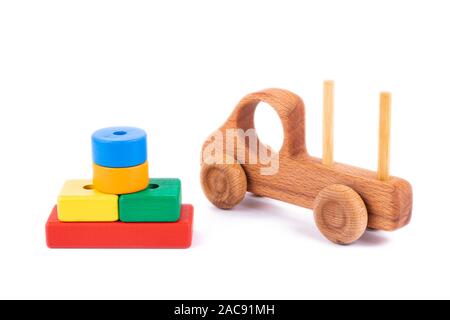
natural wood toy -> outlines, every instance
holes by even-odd
[[[359,239],[368,228],[379,230],[393,231],[407,225],[410,221],[412,209],[412,187],[407,181],[389,175],[389,153],[391,98],[390,93],[381,93],[378,172],[372,171],[334,162],[333,155],[333,82],[327,80],[324,85],[323,150],[323,158],[319,159],[311,156],[306,151],[305,136],[304,104],[300,97],[289,91],[280,89],[269,89],[247,95],[238,104],[229,118],[204,144],[202,161],[201,182],[205,195],[216,206],[223,209],[230,209],[242,201],[247,191],[300,206],[313,209],[316,224],[323,235],[331,241],[340,244],[349,244]],[[284,132],[284,141],[280,151],[276,153],[267,146],[260,144],[254,129],[254,113],[259,102],[266,102],[274,108],[281,120]],[[261,154],[270,154],[272,159],[279,159],[279,170],[274,174],[268,175],[261,174],[267,165],[262,162]],[[217,143],[218,137],[227,137],[228,132],[241,128],[245,134],[235,134],[231,141]],[[247,163],[252,156],[257,158],[256,163]],[[256,144],[249,143],[252,139],[256,139]],[[207,153],[214,149],[213,155]]]

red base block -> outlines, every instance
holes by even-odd
[[[181,213],[179,221],[175,222],[161,223],[135,223],[113,222],[77,222],[73,223],[65,222],[60,222],[57,217],[57,207],[55,206],[52,211],[46,225],[46,230],[47,244],[49,248],[187,248],[191,246],[193,227],[193,206],[186,204],[181,206]]]

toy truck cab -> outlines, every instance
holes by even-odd
[[[393,177],[383,180],[378,179],[376,172],[338,163],[323,164],[321,160],[308,155],[305,142],[304,104],[300,97],[291,92],[280,89],[268,89],[263,91],[250,94],[241,100],[223,126],[204,143],[203,150],[201,181],[206,197],[217,207],[227,209],[234,207],[244,198],[246,191],[259,195],[313,209],[316,223],[321,232],[331,241],[341,244],[351,243],[359,239],[368,227],[373,229],[392,231],[405,226],[410,221],[412,208],[412,189],[410,184],[401,178]],[[284,134],[284,142],[278,154],[267,149],[263,151],[278,159],[279,163],[278,170],[269,175],[261,174],[264,164],[260,161],[261,152],[250,143],[252,136],[258,141],[257,145],[259,149],[268,148],[259,142],[254,126],[254,113],[259,102],[265,102],[272,106],[278,114],[282,122]],[[230,129],[239,129],[251,134],[235,135],[232,142],[233,147],[230,153],[230,141],[218,145],[222,155],[217,158],[217,147],[214,160],[205,153],[220,135],[226,138]],[[252,162],[246,161],[253,156],[259,160]]]

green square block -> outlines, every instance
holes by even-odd
[[[135,193],[121,195],[119,199],[119,220],[125,222],[174,222],[179,220],[181,207],[181,182],[179,179],[159,178],[151,178],[148,188],[142,191]]]

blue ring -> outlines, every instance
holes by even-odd
[[[131,127],[111,127],[98,130],[92,134],[92,150],[94,163],[101,166],[113,168],[120,168],[136,166],[144,163],[147,159],[147,139],[146,132],[142,129]]]

